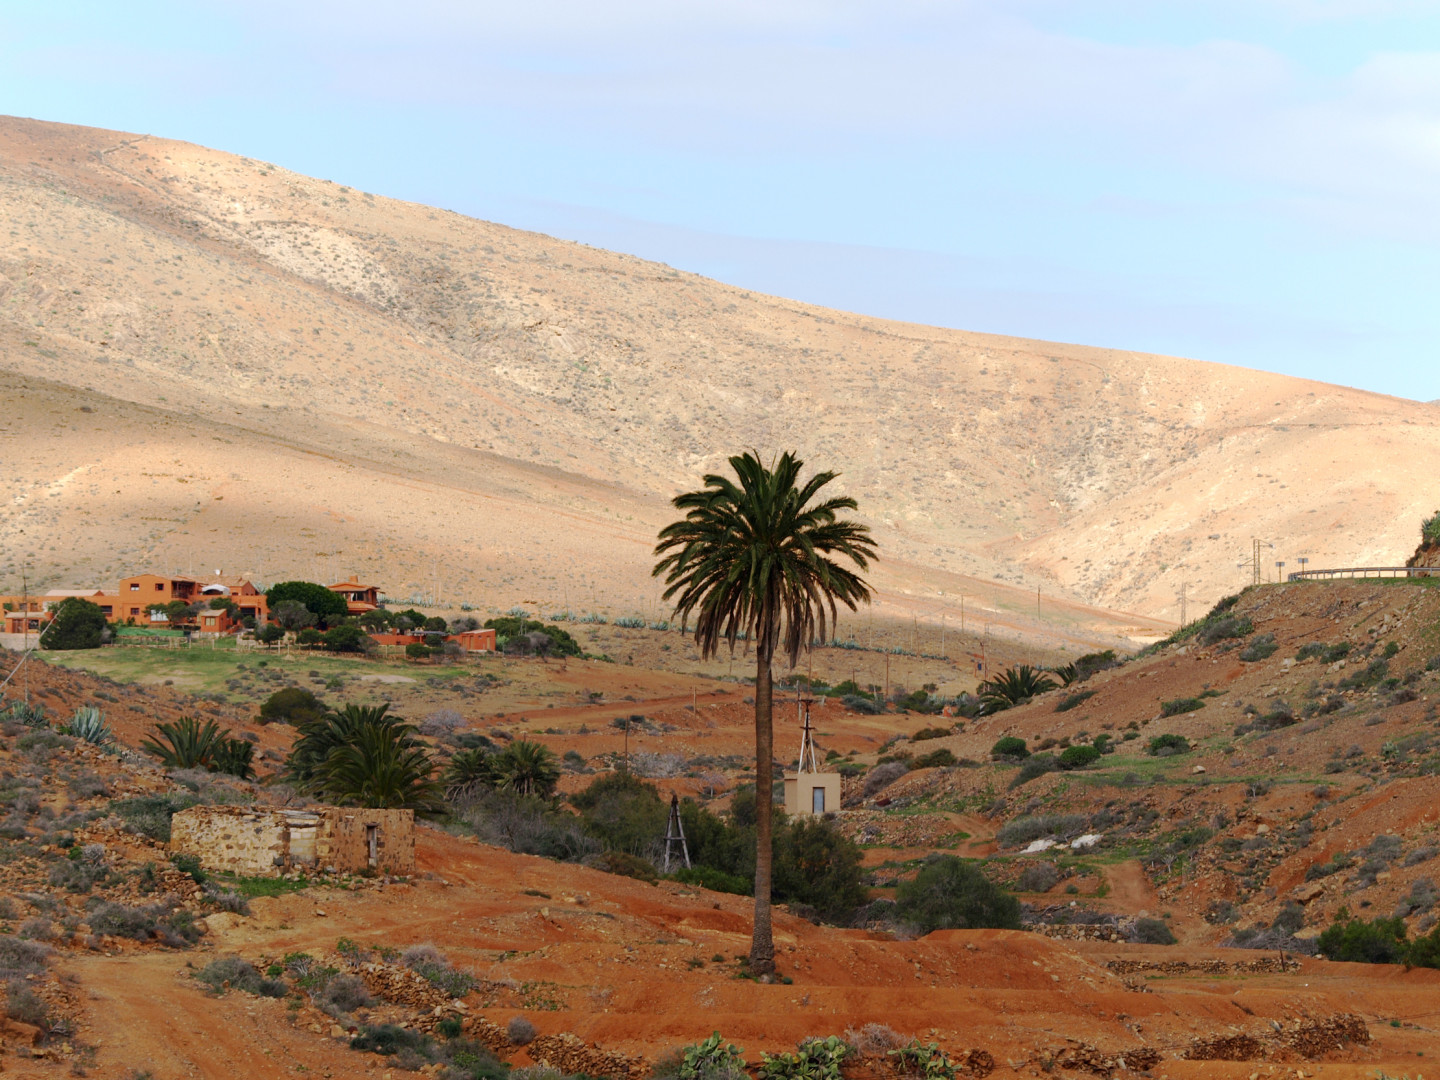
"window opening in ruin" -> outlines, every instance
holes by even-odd
[[[378,826],[374,825],[366,825],[366,835],[369,865],[373,867],[377,865],[378,861]]]

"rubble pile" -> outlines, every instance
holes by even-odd
[[[1107,1053],[1087,1043],[1069,1040],[1066,1046],[1050,1054],[1051,1066],[1069,1070],[1087,1072],[1097,1076],[1109,1077],[1119,1070],[1144,1071],[1159,1063],[1161,1054],[1151,1047],[1137,1047],[1126,1051]]]
[[[1144,972],[1171,975],[1283,974],[1298,971],[1300,967],[1299,961],[1292,957],[1273,956],[1234,962],[1212,959],[1197,961],[1162,961],[1112,960],[1107,962],[1107,969],[1118,975],[1130,975]]]
[[[1187,1059],[1243,1061],[1260,1059],[1275,1051],[1312,1059],[1353,1044],[1367,1045],[1371,1039],[1368,1028],[1361,1018],[1353,1014],[1339,1014],[1321,1018],[1302,1017],[1281,1023],[1272,1021],[1272,1030],[1258,1034],[1240,1032],[1194,1040],[1181,1056]]]
[[[554,1068],[565,1074],[612,1078],[637,1079],[648,1073],[648,1066],[642,1059],[602,1049],[598,1044],[587,1044],[571,1033],[538,1036],[527,1046],[527,1053],[535,1064]]]
[[[1087,941],[1120,942],[1125,941],[1125,933],[1120,926],[1113,925],[1034,923],[1025,925],[1025,929],[1049,938],[1068,941]]]
[[[953,1058],[952,1062],[958,1074],[981,1080],[991,1074],[996,1066],[993,1056],[983,1049],[971,1048]]]
[[[505,1030],[500,1026],[483,1017],[477,1016],[464,1022],[463,1029],[469,1037],[481,1043],[498,1055],[507,1055],[514,1047]]]
[[[405,968],[378,962],[365,962],[353,965],[352,970],[364,983],[368,991],[377,997],[389,1002],[427,1012],[449,1006],[451,999],[446,993],[415,972]]]

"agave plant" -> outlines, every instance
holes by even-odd
[[[45,707],[39,704],[32,705],[25,701],[17,700],[9,708],[9,718],[12,722],[16,722],[33,727],[43,727],[47,725]]]
[[[1026,703],[1039,694],[1056,688],[1057,684],[1047,672],[1027,665],[1022,665],[1009,669],[978,687],[982,702],[988,712],[996,712]]]
[[[561,774],[561,770],[552,752],[543,745],[525,740],[517,740],[495,757],[496,786],[523,795],[547,796],[552,794]]]
[[[450,759],[442,778],[445,800],[452,802],[467,800],[477,795],[483,790],[494,787],[497,779],[497,774],[494,757],[481,748],[472,748],[459,751]]]
[[[220,740],[215,747],[208,766],[212,771],[226,773],[243,780],[253,779],[256,775],[253,764],[255,745],[245,740],[227,737]]]
[[[71,720],[62,728],[61,732],[97,746],[107,743],[113,738],[113,733],[106,723],[100,710],[92,705],[77,708]]]
[[[143,749],[159,757],[163,766],[168,769],[209,768],[219,743],[228,736],[228,731],[222,728],[213,720],[206,720],[203,724],[191,717],[183,717],[177,722],[155,724],[156,738],[143,740],[141,745]]]

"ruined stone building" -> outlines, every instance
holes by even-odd
[[[354,873],[369,871],[402,875],[415,872],[413,810],[383,810],[325,807],[300,810],[233,806],[192,807],[173,815],[170,851],[197,856],[203,868],[246,876],[273,876],[292,871]]]

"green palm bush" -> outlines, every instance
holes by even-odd
[[[372,723],[361,726],[349,742],[331,749],[315,773],[314,787],[319,795],[337,804],[375,808],[432,811],[440,808],[440,786],[432,777],[435,765],[423,748],[414,743],[409,725],[386,723]]]
[[[193,717],[183,717],[176,722],[155,724],[156,736],[141,741],[142,748],[160,758],[163,766],[168,769],[208,768],[217,746],[229,733],[212,720],[207,720],[202,724]]]
[[[493,757],[483,749],[478,747],[460,750],[450,760],[442,776],[445,800],[452,802],[470,800],[482,792],[496,786],[497,772]]]
[[[496,787],[519,794],[547,797],[552,794],[562,772],[554,754],[543,745],[525,740],[516,740],[493,759]]]
[[[212,771],[226,773],[244,780],[254,779],[256,774],[253,766],[255,745],[243,739],[233,738],[223,738],[216,746],[212,754],[210,767]]]
[[[350,704],[341,709],[300,723],[282,774],[283,778],[302,790],[312,790],[317,782],[318,773],[333,750],[353,744],[361,731],[373,726],[402,727],[411,730],[400,717],[388,715],[389,704],[371,707]]]
[[[994,678],[981,684],[979,688],[979,695],[987,712],[996,712],[1027,703],[1036,695],[1056,688],[1057,684],[1046,671],[1026,665],[1021,665],[1007,670]]]
[[[113,739],[113,733],[104,720],[102,711],[91,705],[77,708],[71,720],[61,729],[63,733],[95,745],[103,745]]]
[[[752,451],[728,459],[735,476],[705,475],[702,489],[677,495],[672,504],[686,516],[660,530],[653,574],[666,580],[665,600],[674,602],[674,617],[684,626],[695,615],[695,641],[703,657],[711,658],[724,641],[732,651],[742,637],[756,654],[755,713],[757,776],[768,776],[774,758],[772,663],[778,651],[795,667],[801,650],[828,639],[841,603],[851,610],[872,597],[867,582],[833,555],[863,571],[876,556],[876,546],[866,526],[839,516],[858,507],[851,497],[819,498],[837,475],[822,471],[801,483],[803,462],[787,451],[769,468]],[[775,972],[771,915],[773,800],[761,797],[756,806],[755,912],[749,970],[759,976]]]

